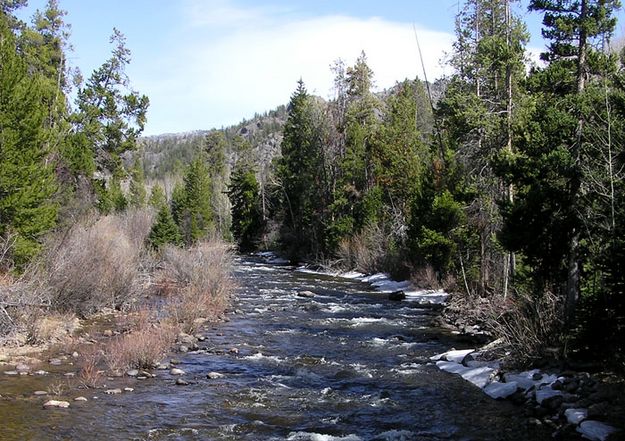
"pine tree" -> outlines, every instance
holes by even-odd
[[[362,52],[353,67],[347,67],[343,81],[345,88],[344,120],[339,122],[343,125],[338,128],[344,140],[344,151],[339,152],[339,161],[337,181],[331,208],[333,222],[328,226],[330,249],[336,249],[342,240],[362,230],[367,224],[376,222],[382,208],[381,189],[375,188],[375,174],[374,141],[380,122],[375,110],[382,106],[371,90],[373,83],[373,73],[368,65],[366,55]]]
[[[284,136],[281,146],[282,156],[279,161],[276,174],[281,184],[281,195],[283,200],[282,225],[280,237],[283,246],[291,258],[295,260],[311,254],[316,254],[321,250],[323,239],[323,216],[319,210],[321,200],[319,196],[323,174],[320,163],[321,148],[319,135],[315,122],[314,105],[301,79],[288,105],[288,117],[284,130]]]
[[[137,139],[143,130],[146,120],[146,114],[149,102],[147,97],[129,89],[129,79],[124,70],[130,62],[130,51],[126,48],[124,35],[115,28],[110,40],[114,47],[111,58],[92,73],[85,86],[79,89],[77,101],[78,112],[74,115],[77,139],[70,145],[79,150],[87,149],[93,159],[88,161],[81,159],[82,164],[94,163],[98,171],[112,173],[121,166],[120,159],[121,154],[135,149]],[[67,152],[70,157],[83,158],[83,152]]]
[[[159,249],[164,245],[168,244],[179,245],[183,243],[180,231],[173,218],[168,205],[164,204],[159,207],[159,209],[156,220],[149,234],[148,239],[151,246],[155,249]]]
[[[13,262],[19,266],[25,264],[38,250],[40,237],[55,225],[57,208],[50,200],[56,189],[53,171],[46,161],[49,151],[46,150],[46,132],[44,128],[45,109],[42,105],[41,78],[36,74],[29,76],[24,60],[17,53],[15,40],[7,22],[5,14],[0,12],[0,235],[14,235]]]
[[[561,294],[566,310],[565,318],[569,324],[573,321],[579,294],[580,270],[580,242],[583,238],[583,184],[585,177],[583,171],[583,146],[588,137],[586,126],[590,109],[584,105],[588,85],[600,78],[606,63],[606,55],[593,48],[603,40],[609,38],[615,24],[612,14],[619,5],[619,1],[571,0],[536,0],[530,2],[530,9],[544,11],[544,36],[550,40],[549,51],[541,56],[549,63],[547,67],[534,73],[528,83],[534,99],[529,121],[518,145],[518,152],[502,160],[501,168],[508,181],[518,186],[517,197],[506,209],[503,239],[508,248],[523,252],[533,272],[532,278],[536,291],[551,290]]]
[[[129,194],[128,203],[130,207],[140,208],[146,206],[147,191],[146,193],[144,173],[142,162],[137,158],[130,172],[131,179],[129,187]]]
[[[264,222],[262,216],[262,211],[260,195],[260,187],[256,178],[254,171],[249,167],[240,163],[234,170],[228,190],[228,195],[230,199],[232,207],[232,232],[235,239],[241,252],[248,252],[256,249],[264,231]]]
[[[165,192],[163,188],[160,184],[156,184],[152,187],[149,201],[148,199],[148,204],[158,210],[163,206],[167,204],[167,198]]]
[[[213,215],[211,204],[211,181],[203,156],[199,155],[187,168],[183,180],[183,184],[175,186],[172,196],[172,215],[180,230],[186,244],[192,244],[201,239],[209,237],[214,232]]]

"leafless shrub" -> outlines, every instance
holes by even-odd
[[[527,295],[519,295],[513,300],[504,301],[500,296],[498,302],[490,302],[488,311],[486,315],[486,322],[494,334],[502,339],[512,353],[512,357],[518,364],[527,364],[546,355],[562,344],[562,300],[550,292],[546,292],[538,298]]]
[[[416,286],[421,288],[432,289],[441,289],[442,285],[438,278],[437,273],[431,265],[425,266],[411,271],[411,282]]]
[[[373,224],[366,227],[362,232],[342,241],[339,245],[338,256],[342,266],[346,269],[354,269],[366,273],[371,273],[388,270],[390,261],[394,258],[391,254],[392,248],[389,237],[378,225]]]
[[[118,308],[129,302],[134,291],[143,245],[124,228],[139,230],[143,227],[143,218],[136,213],[134,215],[108,216],[99,219],[91,225],[78,225],[72,228],[46,256],[48,267],[47,282],[50,290],[53,306],[62,311],[73,311],[84,316],[106,307]]]
[[[146,327],[118,337],[112,340],[106,347],[104,357],[110,369],[118,371],[130,368],[146,369],[153,368],[162,359],[173,344],[178,333],[178,328],[170,324],[151,325]]]
[[[233,284],[230,274],[232,262],[232,252],[230,246],[221,241],[214,240],[200,243],[189,249],[184,249],[169,247],[164,250],[163,257],[163,269],[160,274],[160,278],[176,288],[169,296],[165,307],[166,313],[174,322],[179,324],[187,331],[192,331],[195,326],[197,319],[203,318],[211,320],[217,317],[226,306],[233,289]]]

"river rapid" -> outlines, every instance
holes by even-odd
[[[74,394],[89,397],[88,403],[72,403],[69,409],[42,409],[43,398],[32,397],[32,391],[46,387],[35,382],[52,381],[49,377],[0,378],[0,394],[13,392],[17,399],[0,400],[0,440],[312,440],[316,441],[401,440],[551,440],[550,434],[528,424],[522,409],[508,402],[497,402],[487,397],[478,388],[456,376],[442,372],[428,362],[430,356],[462,345],[455,337],[431,325],[435,311],[410,302],[393,302],[363,283],[316,274],[300,273],[291,268],[267,264],[249,259],[240,259],[235,266],[235,276],[239,287],[230,320],[211,330],[197,352],[177,355],[189,386],[178,386],[168,371],[157,371],[158,378],[145,380],[130,378],[110,380],[108,387],[134,387],[134,392],[108,396],[100,390],[79,391]],[[210,379],[205,376],[211,371],[223,374],[222,378]],[[301,291],[312,291],[315,297],[300,297]]]

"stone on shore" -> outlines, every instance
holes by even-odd
[[[70,405],[70,403],[66,401],[53,400],[49,400],[43,404],[44,408],[68,408]]]
[[[586,419],[588,415],[587,409],[581,409],[569,408],[571,409],[566,409],[564,413],[567,420],[570,424],[579,425],[582,421]]]
[[[598,421],[588,420],[581,422],[576,431],[583,435],[582,436],[592,441],[607,441],[611,434],[617,431],[616,429],[604,423]]]
[[[85,402],[89,400],[85,397],[81,396],[74,398],[74,401],[79,402]]]
[[[449,373],[458,374],[460,375],[472,369],[464,366],[455,362],[445,361],[437,361],[436,364],[439,369]]]
[[[543,403],[543,401],[551,399],[556,396],[561,396],[562,392],[558,390],[554,390],[550,388],[544,388],[537,390],[535,396],[536,401],[539,405]]]
[[[122,393],[122,390],[118,388],[116,389],[110,389],[105,391],[106,394],[109,395],[117,395]]]
[[[484,388],[484,387],[491,382],[495,370],[487,366],[475,368],[470,368],[466,371],[460,374],[462,378],[470,382],[480,388]]]
[[[484,392],[492,398],[495,399],[505,399],[514,394],[517,390],[518,386],[516,382],[501,383],[497,381],[493,381],[484,388]]]

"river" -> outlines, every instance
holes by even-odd
[[[30,388],[41,388],[32,377],[0,380],[0,395],[10,387],[26,389],[14,400],[0,400],[0,439],[5,440],[328,440],[473,440],[551,440],[550,434],[528,425],[522,409],[509,403],[491,400],[477,388],[458,377],[440,371],[428,363],[430,356],[461,345],[453,336],[431,325],[434,310],[408,302],[393,302],[361,283],[322,275],[301,273],[291,269],[250,260],[238,260],[234,270],[239,288],[229,321],[211,329],[199,352],[177,355],[189,386],[178,386],[168,371],[157,371],[158,378],[145,380],[130,378],[112,380],[108,387],[134,387],[134,392],[108,396],[100,390],[79,391],[90,399],[85,403],[73,403],[69,409],[43,410],[43,399],[33,397]],[[207,379],[207,372],[220,372],[224,378]],[[302,297],[297,294],[304,290],[315,292],[315,297]]]

